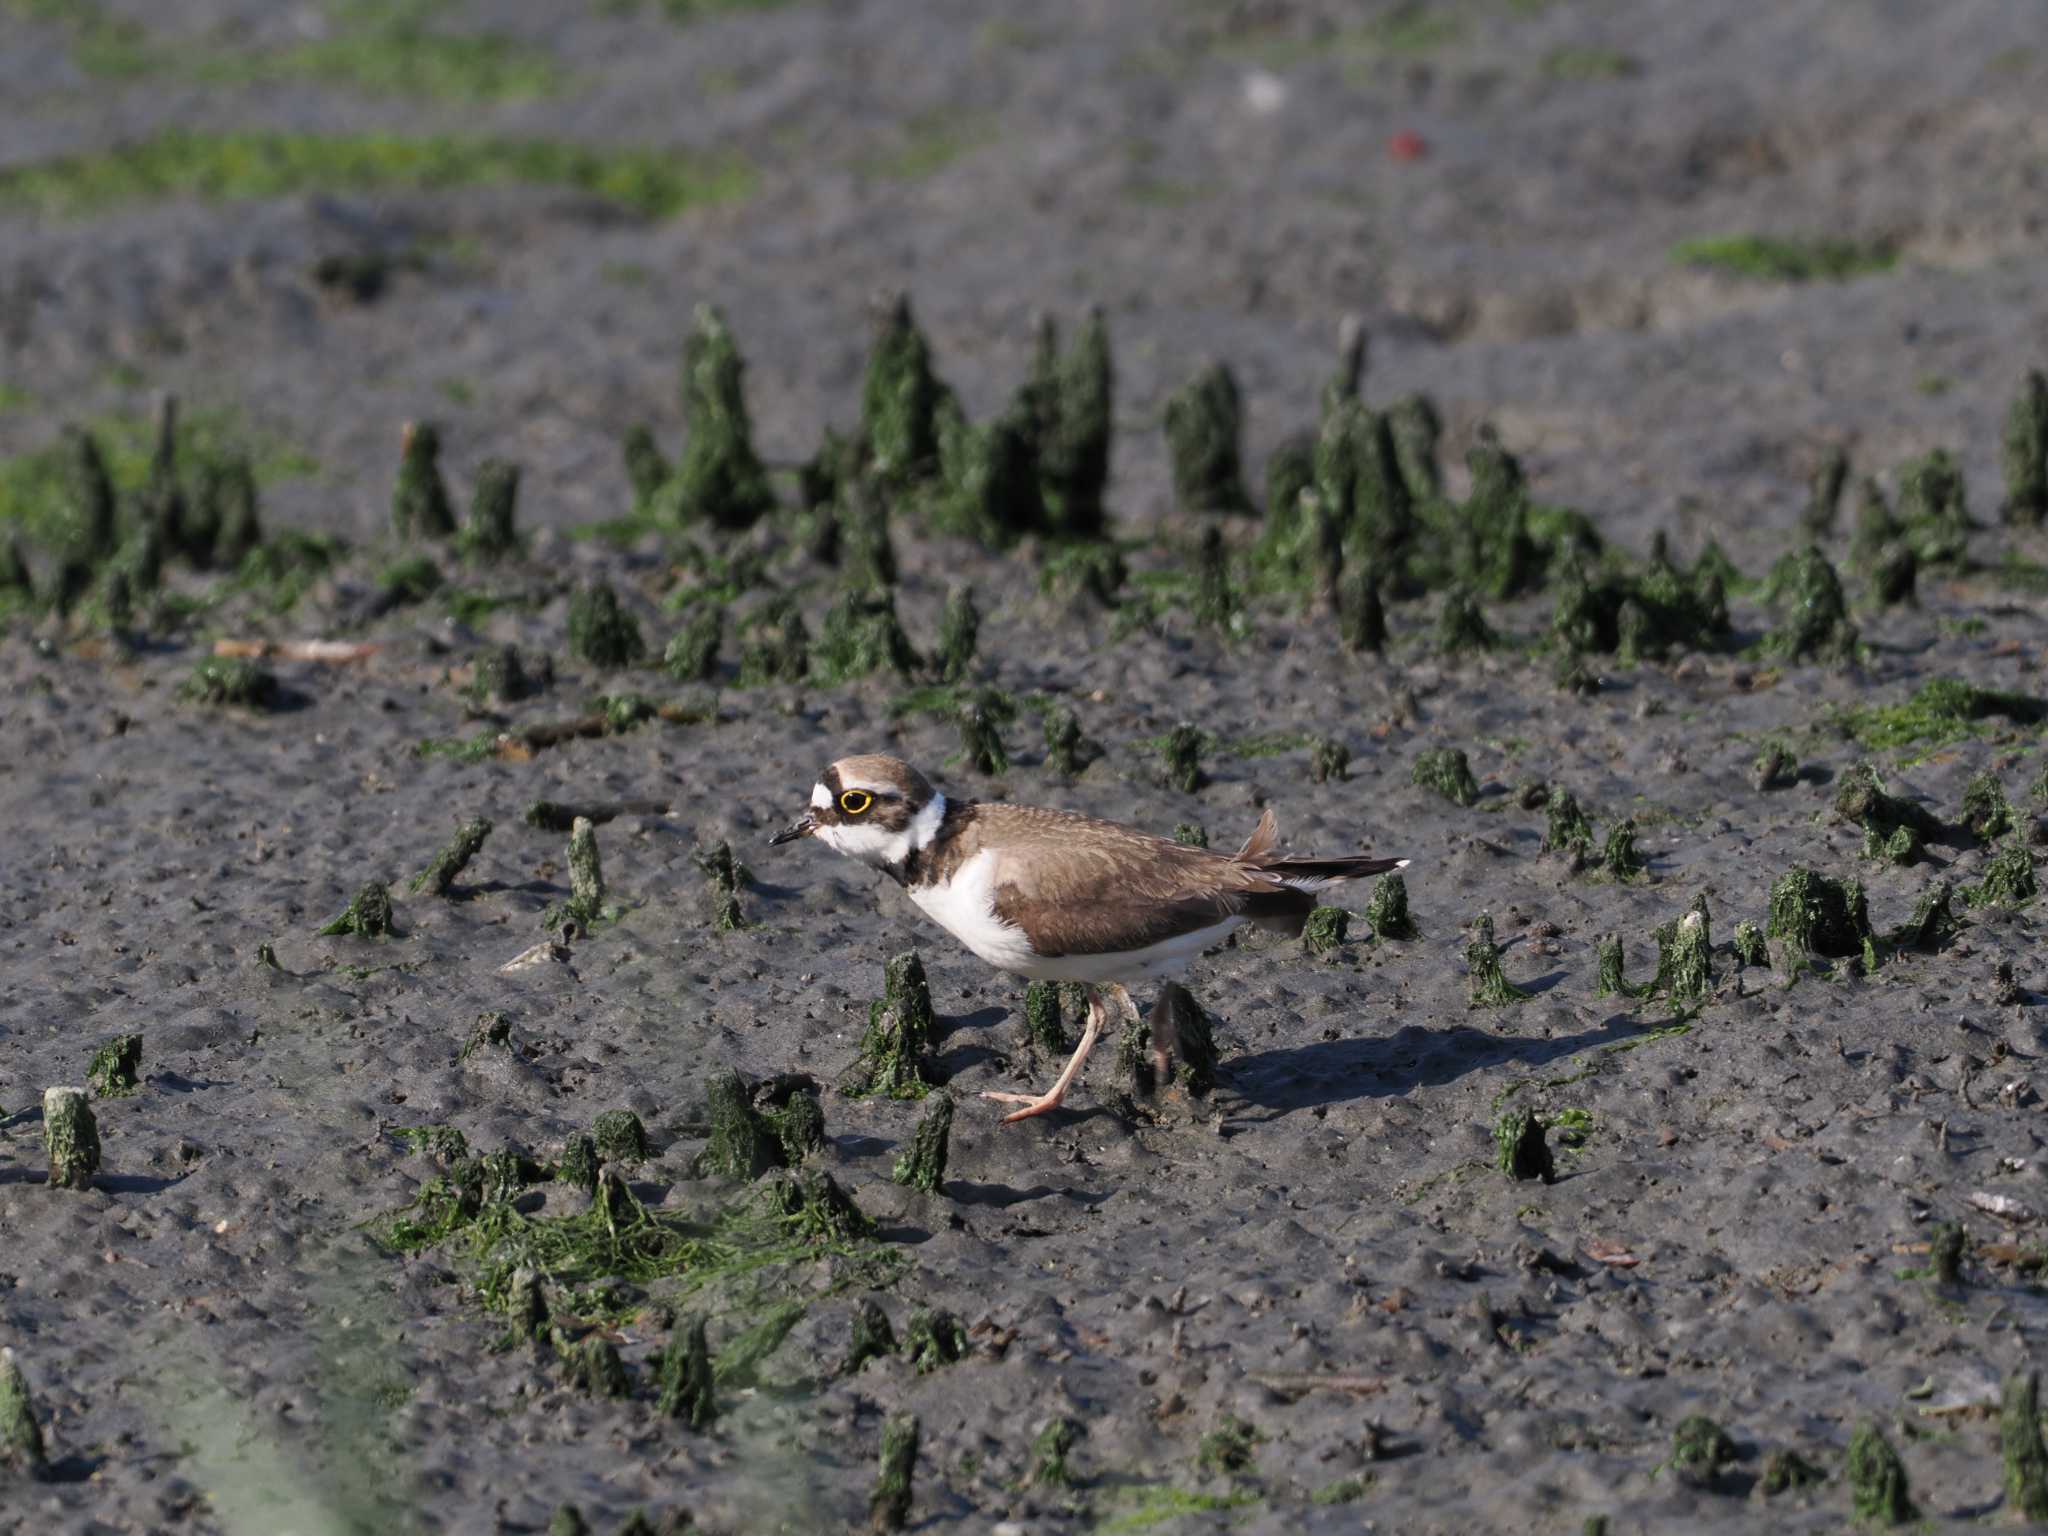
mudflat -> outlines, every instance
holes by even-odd
[[[1851,1518],[2017,1522],[2030,1504],[2024,1375],[2046,1331],[2039,909],[2048,414],[2038,135],[2048,58],[2026,6],[1167,4],[95,4],[0,0],[0,555],[0,1035],[0,1331],[29,1397],[0,1389],[0,1530],[221,1532],[936,1529],[1030,1531],[1840,1530]],[[978,1093],[1047,1087],[1078,1019],[961,951],[890,883],[809,843],[769,849],[830,760],[868,750],[909,758],[951,796],[1046,803],[1233,847],[1271,806],[1286,851],[1407,855],[1406,887],[1336,891],[1303,940],[1244,932],[1190,973],[1216,1056],[1153,1082],[1141,1036],[1107,1039],[1061,1112],[1012,1127]],[[66,1086],[84,1087],[100,1150],[81,1150]]]

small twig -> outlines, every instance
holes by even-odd
[[[224,638],[215,640],[212,650],[215,656],[225,657],[332,663],[343,663],[366,659],[381,649],[377,643],[324,640],[291,640],[231,639]]]

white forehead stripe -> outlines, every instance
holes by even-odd
[[[834,802],[828,788],[821,782],[815,784],[810,800],[811,806],[815,808],[830,808]]]

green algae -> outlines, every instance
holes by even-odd
[[[1218,1473],[1231,1476],[1251,1470],[1255,1462],[1256,1448],[1266,1438],[1250,1423],[1226,1412],[1213,1429],[1204,1434],[1198,1443],[1196,1462],[1197,1468],[1206,1473]]]
[[[1241,456],[1242,406],[1239,389],[1227,363],[1211,362],[1167,400],[1164,415],[1175,501],[1183,510],[1200,513],[1247,513],[1254,508],[1244,485]]]
[[[913,949],[892,957],[886,964],[884,996],[870,1003],[867,1028],[858,1062],[841,1088],[852,1097],[871,1095],[899,1098],[923,1098],[934,1086],[925,1075],[927,1058],[937,1025],[922,961]]]
[[[1734,1463],[1738,1454],[1734,1441],[1716,1421],[1704,1415],[1694,1414],[1682,1420],[1674,1429],[1669,1463],[1680,1481],[1692,1487],[1711,1488],[1717,1483],[1723,1470]]]
[[[131,1096],[138,1091],[143,1039],[139,1032],[118,1036],[94,1052],[87,1065],[87,1079],[94,1095],[103,1098]]]
[[[899,1343],[887,1316],[878,1303],[870,1298],[863,1298],[856,1306],[848,1353],[839,1368],[839,1375],[850,1376],[857,1374],[868,1361],[892,1356],[898,1352]]]
[[[671,1331],[669,1342],[661,1353],[656,1376],[656,1410],[662,1417],[682,1420],[692,1430],[707,1430],[716,1419],[715,1377],[707,1343],[707,1320],[699,1313],[678,1319]]]
[[[1539,1180],[1547,1185],[1555,1179],[1554,1158],[1545,1138],[1544,1122],[1530,1110],[1517,1108],[1504,1111],[1495,1125],[1496,1167],[1516,1181]]]
[[[0,1471],[11,1471],[33,1479],[41,1479],[47,1472],[47,1456],[39,1416],[26,1376],[13,1349],[0,1346]]]
[[[955,717],[961,744],[961,755],[974,771],[985,776],[997,776],[1009,772],[1010,760],[1001,733],[1002,726],[1014,716],[1014,708],[999,690],[984,688],[976,690],[961,702]]]
[[[958,1362],[966,1357],[970,1345],[964,1324],[952,1312],[921,1306],[913,1311],[906,1327],[903,1352],[917,1374],[926,1374]]]
[[[1982,880],[1960,890],[1960,899],[1968,906],[2020,907],[2033,899],[2038,890],[2033,857],[2027,846],[2017,839],[2012,839],[1999,848],[1987,865]]]
[[[1854,1513],[1859,1521],[1882,1526],[1900,1525],[1919,1519],[1919,1511],[1911,1499],[1906,1471],[1893,1447],[1873,1420],[1865,1420],[1854,1430],[1848,1447],[1847,1472]]]
[[[1766,938],[1762,930],[1752,921],[1745,920],[1737,924],[1732,940],[1734,955],[1741,966],[1768,967],[1769,961]]]
[[[469,513],[460,534],[463,553],[474,561],[493,562],[516,555],[521,550],[515,515],[521,474],[518,466],[502,458],[488,458],[478,466]]]
[[[1397,873],[1389,873],[1376,878],[1366,913],[1367,920],[1376,938],[1386,940],[1409,940],[1420,936],[1410,914],[1404,877]]]
[[[361,887],[343,911],[318,931],[320,936],[356,936],[368,938],[392,936],[395,932],[389,887],[381,882],[370,882]]]
[[[1633,818],[1627,818],[1611,828],[1602,850],[1600,861],[1600,871],[1609,878],[1623,882],[1634,880],[1643,874],[1646,867],[1635,845],[1637,827]]]
[[[1425,749],[1418,754],[1411,768],[1410,783],[1431,790],[1461,808],[1471,808],[1479,799],[1479,787],[1471,771],[1466,753],[1458,748]]]
[[[1920,856],[1925,839],[1942,837],[1946,830],[1940,819],[1913,802],[1889,793],[1883,780],[1872,765],[1860,762],[1843,773],[1833,804],[1835,815],[1864,829],[1864,857],[1908,865]]]
[[[1827,1480],[1826,1474],[1797,1451],[1789,1448],[1776,1448],[1766,1455],[1759,1483],[1760,1490],[1766,1498],[1822,1484]]]
[[[1842,882],[1796,865],[1771,886],[1766,937],[1784,940],[1798,965],[1809,956],[1844,957],[1864,955],[1872,939],[1865,893],[1859,881]]]
[[[1954,678],[1936,678],[1920,685],[1902,705],[1868,706],[1841,714],[1836,721],[1842,731],[1870,751],[1894,750],[1905,747],[1939,747],[1985,733],[1987,721],[2001,717],[2017,724],[2039,724],[2048,720],[2048,700],[2014,691],[1985,688]]]
[[[1095,1529],[1099,1536],[1130,1536],[1196,1515],[1231,1511],[1260,1503],[1262,1495],[1244,1488],[1222,1493],[1209,1493],[1184,1490],[1165,1485],[1126,1486],[1116,1492],[1121,1508],[1097,1522]]]
[[[766,470],[754,448],[743,385],[744,361],[720,309],[705,303],[696,310],[693,328],[683,348],[681,393],[688,437],[675,473],[650,503],[656,515],[666,521],[701,521],[722,529],[746,529],[776,506]]]
[[[1113,432],[1114,371],[1106,318],[1101,306],[1090,310],[1074,343],[1054,356],[1050,329],[1042,338],[1038,401],[1042,416],[1036,445],[1045,524],[1052,534],[1071,539],[1095,539],[1103,533],[1106,521],[1105,492],[1108,480]]]
[[[949,1149],[949,1141],[954,1112],[952,1095],[940,1092],[928,1095],[925,1109],[908,1148],[893,1166],[892,1177],[895,1182],[932,1194],[939,1193],[943,1185]]]
[[[461,825],[449,843],[437,853],[434,859],[408,881],[408,889],[415,894],[424,892],[443,897],[448,896],[463,871],[480,850],[494,828],[487,818],[475,818]]]
[[[972,667],[981,623],[981,614],[975,603],[973,588],[961,585],[949,591],[941,619],[939,642],[934,661],[941,682],[957,683],[966,679]]]
[[[1575,796],[1569,791],[1553,789],[1548,795],[1546,831],[1541,846],[1545,852],[1563,852],[1577,859],[1582,859],[1591,853],[1594,840],[1592,825],[1583,812]]]
[[[2038,1372],[2021,1367],[2007,1376],[2003,1387],[2000,1420],[2000,1435],[2004,1488],[2008,1504],[2015,1513],[2033,1524],[2048,1521],[2048,1447],[2044,1447],[2039,1424]]]
[[[1838,574],[1816,546],[1809,546],[1791,559],[1780,581],[1772,583],[1783,590],[1788,600],[1778,625],[1765,636],[1761,646],[1765,654],[1789,661],[1812,659],[1844,662],[1855,659],[1860,642],[1858,630],[1848,617],[1847,601]]]
[[[911,677],[922,665],[897,615],[894,598],[886,589],[864,590],[848,589],[826,613],[812,651],[811,670],[825,685],[835,685],[887,668],[903,678]]]
[[[2038,528],[2048,517],[2048,377],[2039,370],[2029,370],[2009,409],[2001,439],[2001,465],[2006,494],[2001,516],[2008,525]]]
[[[1185,794],[1195,794],[1207,780],[1201,766],[1201,756],[1204,743],[1203,733],[1189,722],[1180,722],[1164,737],[1160,748],[1162,778],[1166,785]]]
[[[48,1165],[48,1188],[84,1191],[91,1188],[101,1165],[101,1145],[97,1124],[84,1089],[73,1087],[52,1087],[45,1090],[42,1103],[42,1137]]]
[[[679,1301],[700,1297],[746,1310],[807,1298],[815,1300],[852,1286],[870,1287],[893,1277],[901,1257],[874,1240],[872,1224],[830,1176],[815,1168],[798,1176],[777,1171],[713,1212],[648,1208],[616,1173],[602,1167],[592,1181],[589,1206],[571,1215],[528,1214],[507,1198],[487,1198],[480,1160],[460,1157],[443,1174],[422,1184],[413,1201],[378,1225],[379,1239],[398,1252],[438,1251],[462,1273],[477,1302],[491,1313],[505,1313],[527,1275],[540,1277],[556,1301],[554,1309],[603,1323],[633,1314],[651,1297]],[[819,1292],[796,1278],[819,1260],[829,1261],[831,1281]],[[785,1286],[797,1294],[775,1296]]]
[[[178,694],[202,705],[259,711],[273,708],[280,696],[275,673],[249,658],[210,655],[201,660],[178,689]]]
[[[605,671],[635,666],[642,658],[645,647],[637,619],[621,605],[617,594],[608,581],[601,580],[583,589],[572,598],[568,618],[569,646],[573,656]]]
[[[1340,953],[1348,938],[1349,912],[1342,908],[1318,906],[1311,911],[1303,926],[1301,937],[1306,954],[1320,958],[1331,958]]]
[[[1965,787],[1959,821],[1979,842],[1991,843],[2018,829],[2015,817],[2002,785],[1994,774],[1987,772],[1974,776]]]
[[[1099,752],[1085,737],[1075,712],[1065,705],[1056,705],[1046,711],[1043,721],[1046,747],[1044,765],[1049,771],[1068,777],[1079,775]]]
[[[222,133],[170,130],[113,146],[19,164],[0,173],[0,206],[14,206],[48,217],[77,217],[135,203],[185,197],[232,202],[334,192],[425,192],[483,185],[551,186],[586,192],[649,218],[664,219],[693,207],[741,200],[753,190],[753,172],[738,160],[680,149],[606,149],[558,142],[253,131]]]
[[[1474,924],[1474,938],[1465,951],[1469,974],[1470,1007],[1501,1007],[1524,1001],[1535,994],[1508,981],[1500,967],[1501,949],[1495,944],[1493,924],[1489,914],[1481,914]]]
[[[874,471],[886,479],[905,482],[930,476],[936,466],[939,448],[939,423],[942,401],[952,401],[952,392],[934,373],[929,345],[915,321],[907,294],[896,293],[879,307],[876,337],[870,355],[862,390],[861,433],[868,446]]]
[[[1075,1447],[1085,1434],[1085,1427],[1076,1419],[1062,1415],[1048,1420],[1033,1438],[1031,1449],[1031,1469],[1028,1480],[1031,1486],[1065,1488],[1074,1486],[1076,1479],[1069,1462]]]
[[[1673,245],[1670,260],[1679,265],[1707,269],[1756,280],[1777,282],[1840,281],[1891,269],[1899,259],[1896,248],[1884,241],[1858,241],[1824,237],[1780,237],[1749,234],[1690,238]]]
[[[882,1429],[877,1483],[869,1502],[869,1528],[875,1531],[901,1530],[908,1523],[913,1501],[913,1482],[920,1444],[920,1422],[914,1414],[894,1414],[885,1420]]]

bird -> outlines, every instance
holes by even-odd
[[[1114,1008],[1127,1024],[1139,1020],[1128,984],[1177,978],[1192,960],[1244,924],[1299,935],[1320,891],[1334,884],[1406,868],[1411,860],[1360,855],[1321,857],[1276,854],[1277,824],[1270,806],[1235,854],[1192,846],[1121,824],[1056,808],[946,797],[913,765],[892,756],[865,753],[833,761],[813,787],[807,811],[767,840],[775,847],[809,837],[892,878],[920,910],[991,967],[1030,980],[1080,983],[1089,1004],[1080,1043],[1053,1086],[1042,1095],[988,1091],[981,1097],[1021,1107],[1003,1117],[1008,1124],[1059,1109]],[[1152,1047],[1162,1073],[1174,1042],[1169,987],[1152,1014]]]

